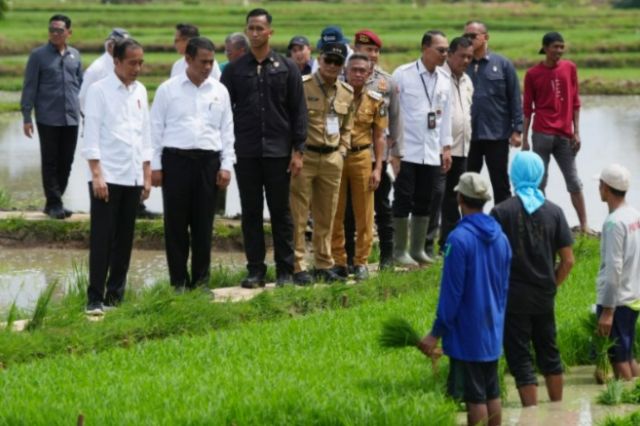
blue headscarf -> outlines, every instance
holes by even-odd
[[[540,156],[533,152],[527,151],[521,151],[516,154],[512,162],[510,173],[510,177],[515,190],[516,194],[520,199],[527,213],[531,214],[544,204],[545,197],[542,191],[538,188],[542,180],[544,173],[544,164]]]

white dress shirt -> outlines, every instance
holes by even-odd
[[[143,174],[143,163],[151,160],[152,152],[147,92],[145,86],[136,81],[126,87],[114,72],[105,78],[91,85],[87,92],[84,128],[84,143],[81,153],[88,160],[99,160],[104,180],[108,183],[126,186],[140,186],[144,185]]]
[[[474,89],[473,84],[469,76],[465,73],[458,79],[451,71],[447,62],[441,68],[450,75],[451,81],[452,98],[451,101],[451,114],[452,142],[451,155],[458,157],[467,157],[469,151],[472,132],[471,121],[471,109]]]
[[[234,133],[233,118],[229,94],[225,86],[218,81],[210,77],[198,87],[190,80],[185,72],[162,83],[157,90],[151,110],[151,129],[153,148],[152,170],[162,170],[161,157],[163,148],[194,149],[217,151],[221,152],[221,169],[231,171],[236,159],[234,147],[235,138]]]
[[[452,145],[451,128],[451,114],[450,110],[451,98],[451,85],[449,75],[438,66],[432,74],[427,71],[422,61],[418,60],[398,67],[394,72],[392,77],[398,86],[400,102],[400,109],[404,125],[403,131],[404,137],[404,154],[403,161],[419,164],[434,165],[441,165],[440,157],[443,147]],[[436,115],[436,125],[434,129],[428,129],[428,115],[431,111]]]
[[[114,65],[113,57],[106,51],[100,57],[93,61],[83,74],[83,81],[79,93],[80,107],[82,112],[84,113],[86,97],[87,96],[88,88],[94,83],[104,78],[113,73]]]
[[[173,64],[171,71],[170,78],[172,78],[178,75],[184,74],[186,71],[187,65],[185,57],[182,57]],[[221,71],[217,60],[214,59],[213,68],[211,73],[211,77],[212,77],[219,81],[221,76]]]

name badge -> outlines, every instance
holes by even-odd
[[[340,130],[339,119],[337,115],[335,114],[328,114],[326,118],[326,130],[328,135],[331,136],[338,134]]]

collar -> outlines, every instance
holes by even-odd
[[[212,85],[213,84],[211,74],[200,86],[196,86],[189,78],[185,68],[185,71],[177,76],[180,85],[182,85],[186,83],[190,84],[198,89],[202,88],[208,85]]]
[[[467,75],[464,71],[459,79],[452,71],[450,67],[446,61],[445,61],[444,65],[440,68],[444,73],[448,75],[451,80],[458,84],[462,83],[468,79]]]
[[[48,47],[51,51],[56,53],[56,54],[60,55],[60,51],[49,41],[47,43]],[[69,46],[67,45],[65,45],[65,49],[64,50],[63,55],[67,55],[69,52]]]
[[[112,89],[118,90],[123,89],[130,93],[134,91],[140,83],[137,80],[128,86],[123,83],[116,74],[115,70],[106,77],[109,85]]]
[[[337,86],[339,79],[340,78],[337,78],[333,85],[327,84],[324,80],[320,75],[319,71],[317,71],[312,75],[314,76],[314,80],[322,86],[325,87],[337,87]]]
[[[262,63],[269,62],[273,63],[277,62],[277,58],[275,57],[276,53],[273,49],[270,49],[269,53]],[[248,53],[250,60],[257,64],[260,64],[256,58],[251,50],[249,50]]]
[[[478,60],[474,57],[473,59],[472,57],[472,62],[489,61],[490,61],[491,57],[491,54],[489,49],[487,49],[487,50],[484,57],[483,57]]]
[[[418,67],[418,73],[421,74],[425,74],[432,77],[436,76],[440,67],[436,66],[433,72],[434,73],[429,72],[426,68],[421,58],[420,57],[417,61]]]

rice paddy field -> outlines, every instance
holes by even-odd
[[[415,349],[394,350],[381,348],[378,341],[382,324],[391,317],[403,316],[421,333],[428,331],[436,309],[440,264],[429,269],[405,273],[384,273],[356,286],[337,285],[303,289],[286,287],[262,294],[246,303],[213,303],[205,291],[176,295],[164,284],[128,298],[124,305],[100,322],[88,322],[82,314],[86,276],[78,273],[77,289],[60,302],[42,302],[34,315],[37,324],[28,332],[0,331],[0,389],[0,425],[50,425],[74,423],[81,414],[86,424],[154,425],[173,424],[281,424],[354,425],[359,424],[410,425],[415,424],[444,425],[457,424],[458,406],[443,396],[447,367],[446,357],[435,371],[428,360]],[[594,281],[598,266],[598,240],[578,239],[575,248],[577,263],[568,281],[560,287],[557,302],[558,341],[565,365],[591,364],[591,333],[584,326],[595,298]],[[608,424],[622,424],[629,419],[611,417]],[[22,314],[9,313],[9,322]]]

